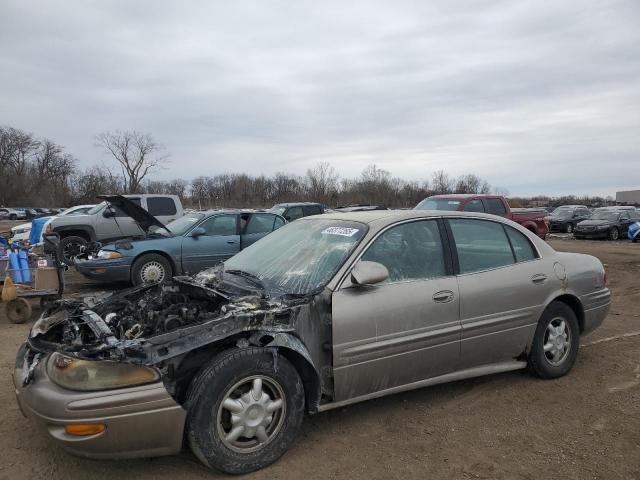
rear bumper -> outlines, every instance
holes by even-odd
[[[596,292],[586,295],[581,299],[584,306],[584,327],[581,335],[587,335],[600,326],[608,314],[610,307],[610,292],[608,288],[605,288]]]
[[[186,411],[173,400],[162,383],[122,389],[98,392],[79,392],[66,390],[51,382],[46,373],[44,360],[34,369],[34,377],[28,385],[22,386],[22,366],[17,367],[14,373],[14,382],[17,401],[22,413],[44,429],[54,441],[67,451],[77,456],[100,459],[146,457],[174,454],[181,451]],[[80,437],[66,434],[64,425],[98,423],[106,425],[106,429],[98,434]],[[18,365],[23,360],[18,358]]]
[[[77,271],[86,277],[95,280],[108,281],[112,282],[121,281],[126,282],[130,281],[130,274],[131,266],[130,261],[86,260],[77,259],[75,265]]]

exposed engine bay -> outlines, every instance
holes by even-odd
[[[105,297],[87,297],[80,300],[61,300],[46,311],[31,330],[30,341],[33,347],[51,351],[58,351],[80,357],[121,360],[138,358],[145,363],[154,363],[158,360],[153,347],[189,336],[198,327],[208,324],[211,329],[219,322],[244,319],[242,329],[248,330],[270,318],[272,327],[279,323],[282,330],[290,330],[286,324],[288,306],[278,302],[269,301],[258,295],[245,295],[232,298],[214,288],[193,282],[190,278],[183,277],[167,284],[143,286]],[[157,349],[161,357],[171,357],[170,353]],[[227,325],[224,331],[234,330]]]

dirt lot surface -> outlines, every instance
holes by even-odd
[[[522,372],[502,374],[419,390],[371,401],[307,418],[302,433],[294,447],[277,464],[247,477],[258,479],[342,478],[349,479],[429,478],[540,479],[640,479],[640,335],[626,335],[640,332],[640,246],[623,241],[616,243],[552,238],[551,243],[558,250],[588,253],[599,257],[607,266],[613,297],[611,313],[603,326],[584,340],[577,363],[569,376],[553,381],[537,380]],[[220,474],[208,471],[187,450],[179,456],[125,461],[92,461],[72,457],[50,442],[42,431],[35,429],[21,415],[16,405],[11,377],[16,350],[27,334],[31,324],[9,325],[3,310],[0,314],[0,403],[4,406],[0,415],[0,479],[111,479],[115,478],[174,479],[217,478]],[[68,293],[88,291],[98,287],[69,272]]]

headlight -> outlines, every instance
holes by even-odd
[[[113,259],[122,258],[122,256],[119,252],[107,250],[101,250],[97,253],[96,258],[101,259]]]
[[[58,385],[69,390],[88,391],[96,391],[141,385],[156,382],[160,377],[156,370],[148,367],[111,361],[94,361],[71,358],[55,352],[50,358],[47,364],[47,371],[51,380]]]

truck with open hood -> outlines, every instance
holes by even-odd
[[[58,253],[63,262],[73,265],[75,257],[81,252],[81,248],[90,242],[106,242],[126,238],[145,238],[152,227],[163,228],[165,224],[183,216],[183,208],[179,197],[175,195],[147,194],[135,195],[102,195],[97,197],[103,201],[84,214],[71,216],[55,217],[47,227],[47,233],[58,233],[61,239]]]

